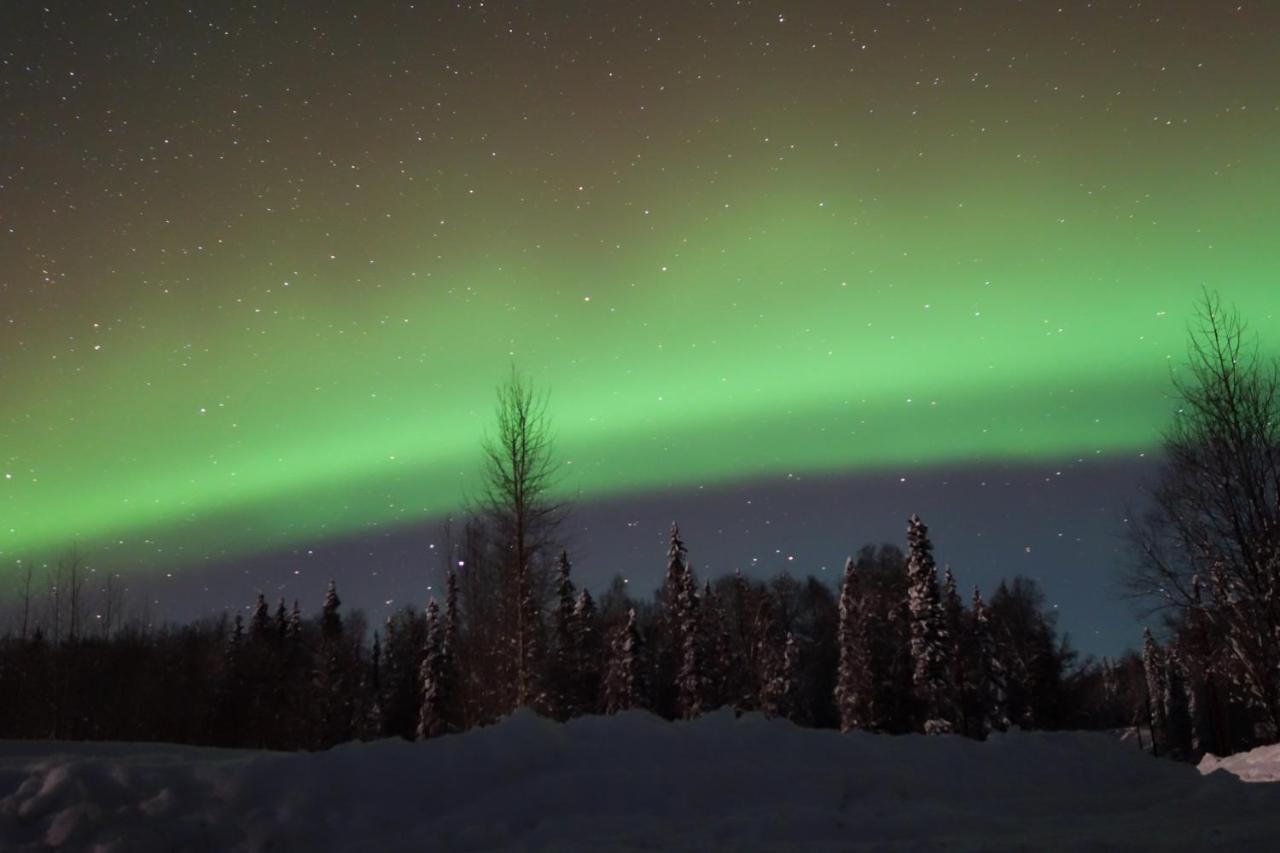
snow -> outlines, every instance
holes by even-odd
[[[891,737],[798,728],[785,721],[717,712],[687,723],[668,723],[640,711],[557,723],[522,712],[495,726],[421,743],[390,741],[348,744],[323,753],[273,753],[144,744],[0,742],[0,850],[168,851],[671,850],[725,851],[1072,850],[1269,850],[1280,830],[1280,786],[1248,785],[1226,772],[1203,776],[1192,766],[1152,758],[1101,733],[1011,733],[980,743],[956,737]]]
[[[1219,758],[1211,754],[1204,757],[1199,766],[1201,772],[1207,774],[1220,769],[1227,771],[1247,782],[1280,782],[1280,744],[1261,747],[1225,758]]]

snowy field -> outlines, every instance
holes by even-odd
[[[1090,850],[1275,851],[1280,833],[1280,785],[1249,785],[1227,772],[1202,775],[1195,767],[1156,760],[1101,734],[1009,734],[981,743],[957,738],[889,737],[800,729],[786,722],[719,713],[678,725],[636,712],[613,718],[585,718],[563,725],[522,713],[497,726],[425,743],[390,741],[347,745],[319,754],[259,753],[144,744],[0,742],[0,850],[213,851],[689,850],[706,851]]]

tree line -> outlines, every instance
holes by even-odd
[[[1112,666],[1076,662],[1036,584],[1022,577],[998,586],[987,602],[975,589],[965,602],[949,568],[939,578],[925,524],[912,518],[906,552],[895,546],[865,547],[847,561],[839,584],[782,574],[766,581],[735,575],[699,582],[678,529],[672,526],[663,583],[649,600],[634,599],[619,577],[597,598],[574,582],[567,552],[556,555],[544,584],[522,582],[514,572],[498,585],[477,584],[467,570],[504,551],[475,519],[454,546],[441,600],[402,609],[371,633],[361,613],[344,614],[336,585],[330,583],[318,614],[305,619],[297,602],[271,604],[260,594],[250,613],[155,628],[132,622],[110,634],[46,637],[41,625],[26,639],[12,635],[0,642],[0,737],[147,740],[275,749],[321,749],[356,738],[429,738],[495,722],[521,706],[558,719],[642,708],[671,719],[688,719],[722,707],[786,718],[802,725],[892,733],[953,733],[979,738],[1006,728],[1110,727],[1133,718]]]

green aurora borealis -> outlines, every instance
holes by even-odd
[[[788,4],[787,9],[672,5],[606,4],[574,18],[500,4],[441,13],[399,7],[377,21],[300,8],[269,21],[231,10],[210,21],[172,10],[141,19],[30,9],[4,39],[0,233],[0,557],[48,556],[72,544],[117,553],[128,567],[159,568],[185,558],[240,554],[421,520],[454,509],[471,488],[495,387],[513,363],[550,391],[566,491],[594,497],[721,483],[772,474],[901,471],[984,460],[1052,460],[1151,453],[1170,410],[1168,373],[1181,355],[1188,315],[1203,285],[1235,303],[1272,345],[1280,306],[1280,99],[1275,12],[1266,5],[1169,4],[1170,14],[989,4],[943,14],[916,3],[856,12],[857,4]]]

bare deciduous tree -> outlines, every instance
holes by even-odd
[[[1191,328],[1186,370],[1173,378],[1180,405],[1164,438],[1165,464],[1152,495],[1152,510],[1132,529],[1137,561],[1127,578],[1130,590],[1157,610],[1165,609],[1175,625],[1208,627],[1213,640],[1201,651],[1203,669],[1243,688],[1273,732],[1280,721],[1280,362],[1263,355],[1257,342],[1247,337],[1245,323],[1237,312],[1225,309],[1217,297],[1207,292],[1198,307],[1198,322]]]
[[[557,471],[545,396],[514,368],[509,378],[498,388],[495,409],[495,431],[483,443],[484,468],[482,492],[473,502],[488,544],[490,569],[497,575],[496,583],[487,585],[497,596],[501,640],[510,669],[504,680],[510,684],[510,695],[498,701],[498,713],[537,702],[539,692],[537,683],[542,629],[539,617],[550,590],[551,566],[558,547],[558,531],[564,507],[552,497]],[[480,592],[475,583],[469,583],[464,568],[463,591],[469,598]],[[471,613],[485,609],[475,600],[465,603]],[[477,575],[482,571],[482,562],[478,559],[470,565]]]

